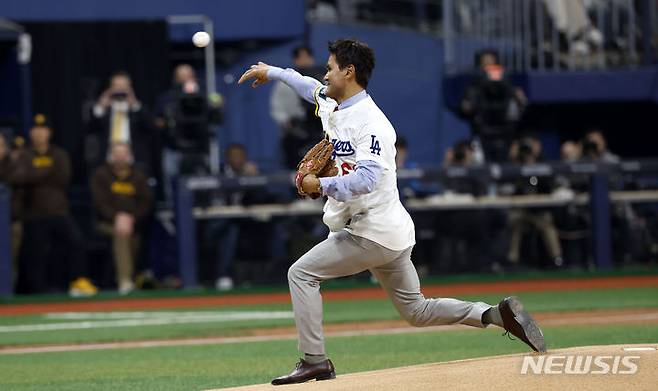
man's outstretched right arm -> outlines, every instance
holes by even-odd
[[[322,83],[311,77],[303,76],[293,69],[290,68],[284,69],[278,67],[270,66],[267,72],[268,79],[281,81],[290,87],[303,99],[310,103],[315,103],[315,97],[314,97],[316,89],[322,86]]]

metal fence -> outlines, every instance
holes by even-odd
[[[484,48],[498,50],[503,65],[511,72],[534,70],[550,72],[578,69],[605,69],[626,68],[658,63],[658,0],[338,0],[333,2],[309,1],[308,16],[310,22],[321,22],[384,26],[391,28],[411,29],[444,38],[446,73],[451,74],[473,70],[474,53]]]
[[[486,48],[497,50],[502,64],[512,72],[531,70],[550,71],[559,71],[575,69],[597,69],[634,67],[656,61],[656,27],[657,23],[656,0],[448,0],[442,0],[442,33],[445,40],[445,67],[448,74],[473,70],[474,56],[479,50]]]

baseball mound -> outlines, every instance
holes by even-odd
[[[529,354],[519,354],[444,362],[341,375],[334,380],[283,386],[257,385],[233,388],[223,390],[257,391],[264,390],[316,390],[320,391],[355,390],[459,390],[571,390],[655,390],[658,383],[658,344],[616,345],[579,347],[548,351],[547,355]]]

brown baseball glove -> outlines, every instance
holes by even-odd
[[[320,196],[320,192],[307,194],[302,190],[302,182],[305,176],[311,174],[319,178],[322,177],[336,176],[338,172],[335,161],[332,157],[334,149],[332,143],[325,139],[323,139],[310,149],[298,165],[297,172],[295,178],[295,182],[298,192],[302,196],[309,196],[314,199]]]

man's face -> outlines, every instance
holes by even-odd
[[[484,69],[489,66],[496,65],[496,58],[493,54],[489,53],[488,53],[481,55],[480,61],[480,65],[481,69]]]
[[[116,75],[118,76],[114,76],[111,80],[110,87],[112,91],[117,92],[128,92],[131,88],[131,82],[129,78],[125,76],[121,75]]]
[[[339,67],[333,54],[331,54],[327,62],[327,72],[324,77],[325,84],[327,85],[326,93],[330,98],[335,99],[342,96],[346,88],[348,79],[347,78],[347,71],[348,67],[345,67],[342,71]]]
[[[113,166],[120,168],[125,168],[131,166],[132,157],[132,153],[130,149],[127,145],[123,144],[117,144],[112,147],[111,151],[110,160]]]
[[[232,169],[236,171],[240,171],[245,165],[247,160],[245,151],[239,148],[230,148],[227,153],[227,161],[229,165]]]
[[[49,144],[51,133],[50,128],[43,126],[34,126],[30,131],[30,136],[31,140],[34,145],[44,146]]]
[[[605,138],[603,136],[601,132],[595,131],[596,132],[592,132],[587,135],[586,140],[596,145],[598,153],[602,153],[602,152],[606,151],[607,147]]]
[[[182,85],[187,82],[196,81],[196,78],[194,70],[191,66],[187,65],[181,65],[176,67],[174,76],[175,84]]]
[[[308,51],[304,50],[300,50],[297,57],[294,60],[294,64],[296,68],[306,68],[311,67],[315,65],[315,61],[313,57]]]
[[[580,156],[580,149],[577,143],[567,141],[563,144],[561,148],[561,157],[562,161],[573,162],[577,160]]]

